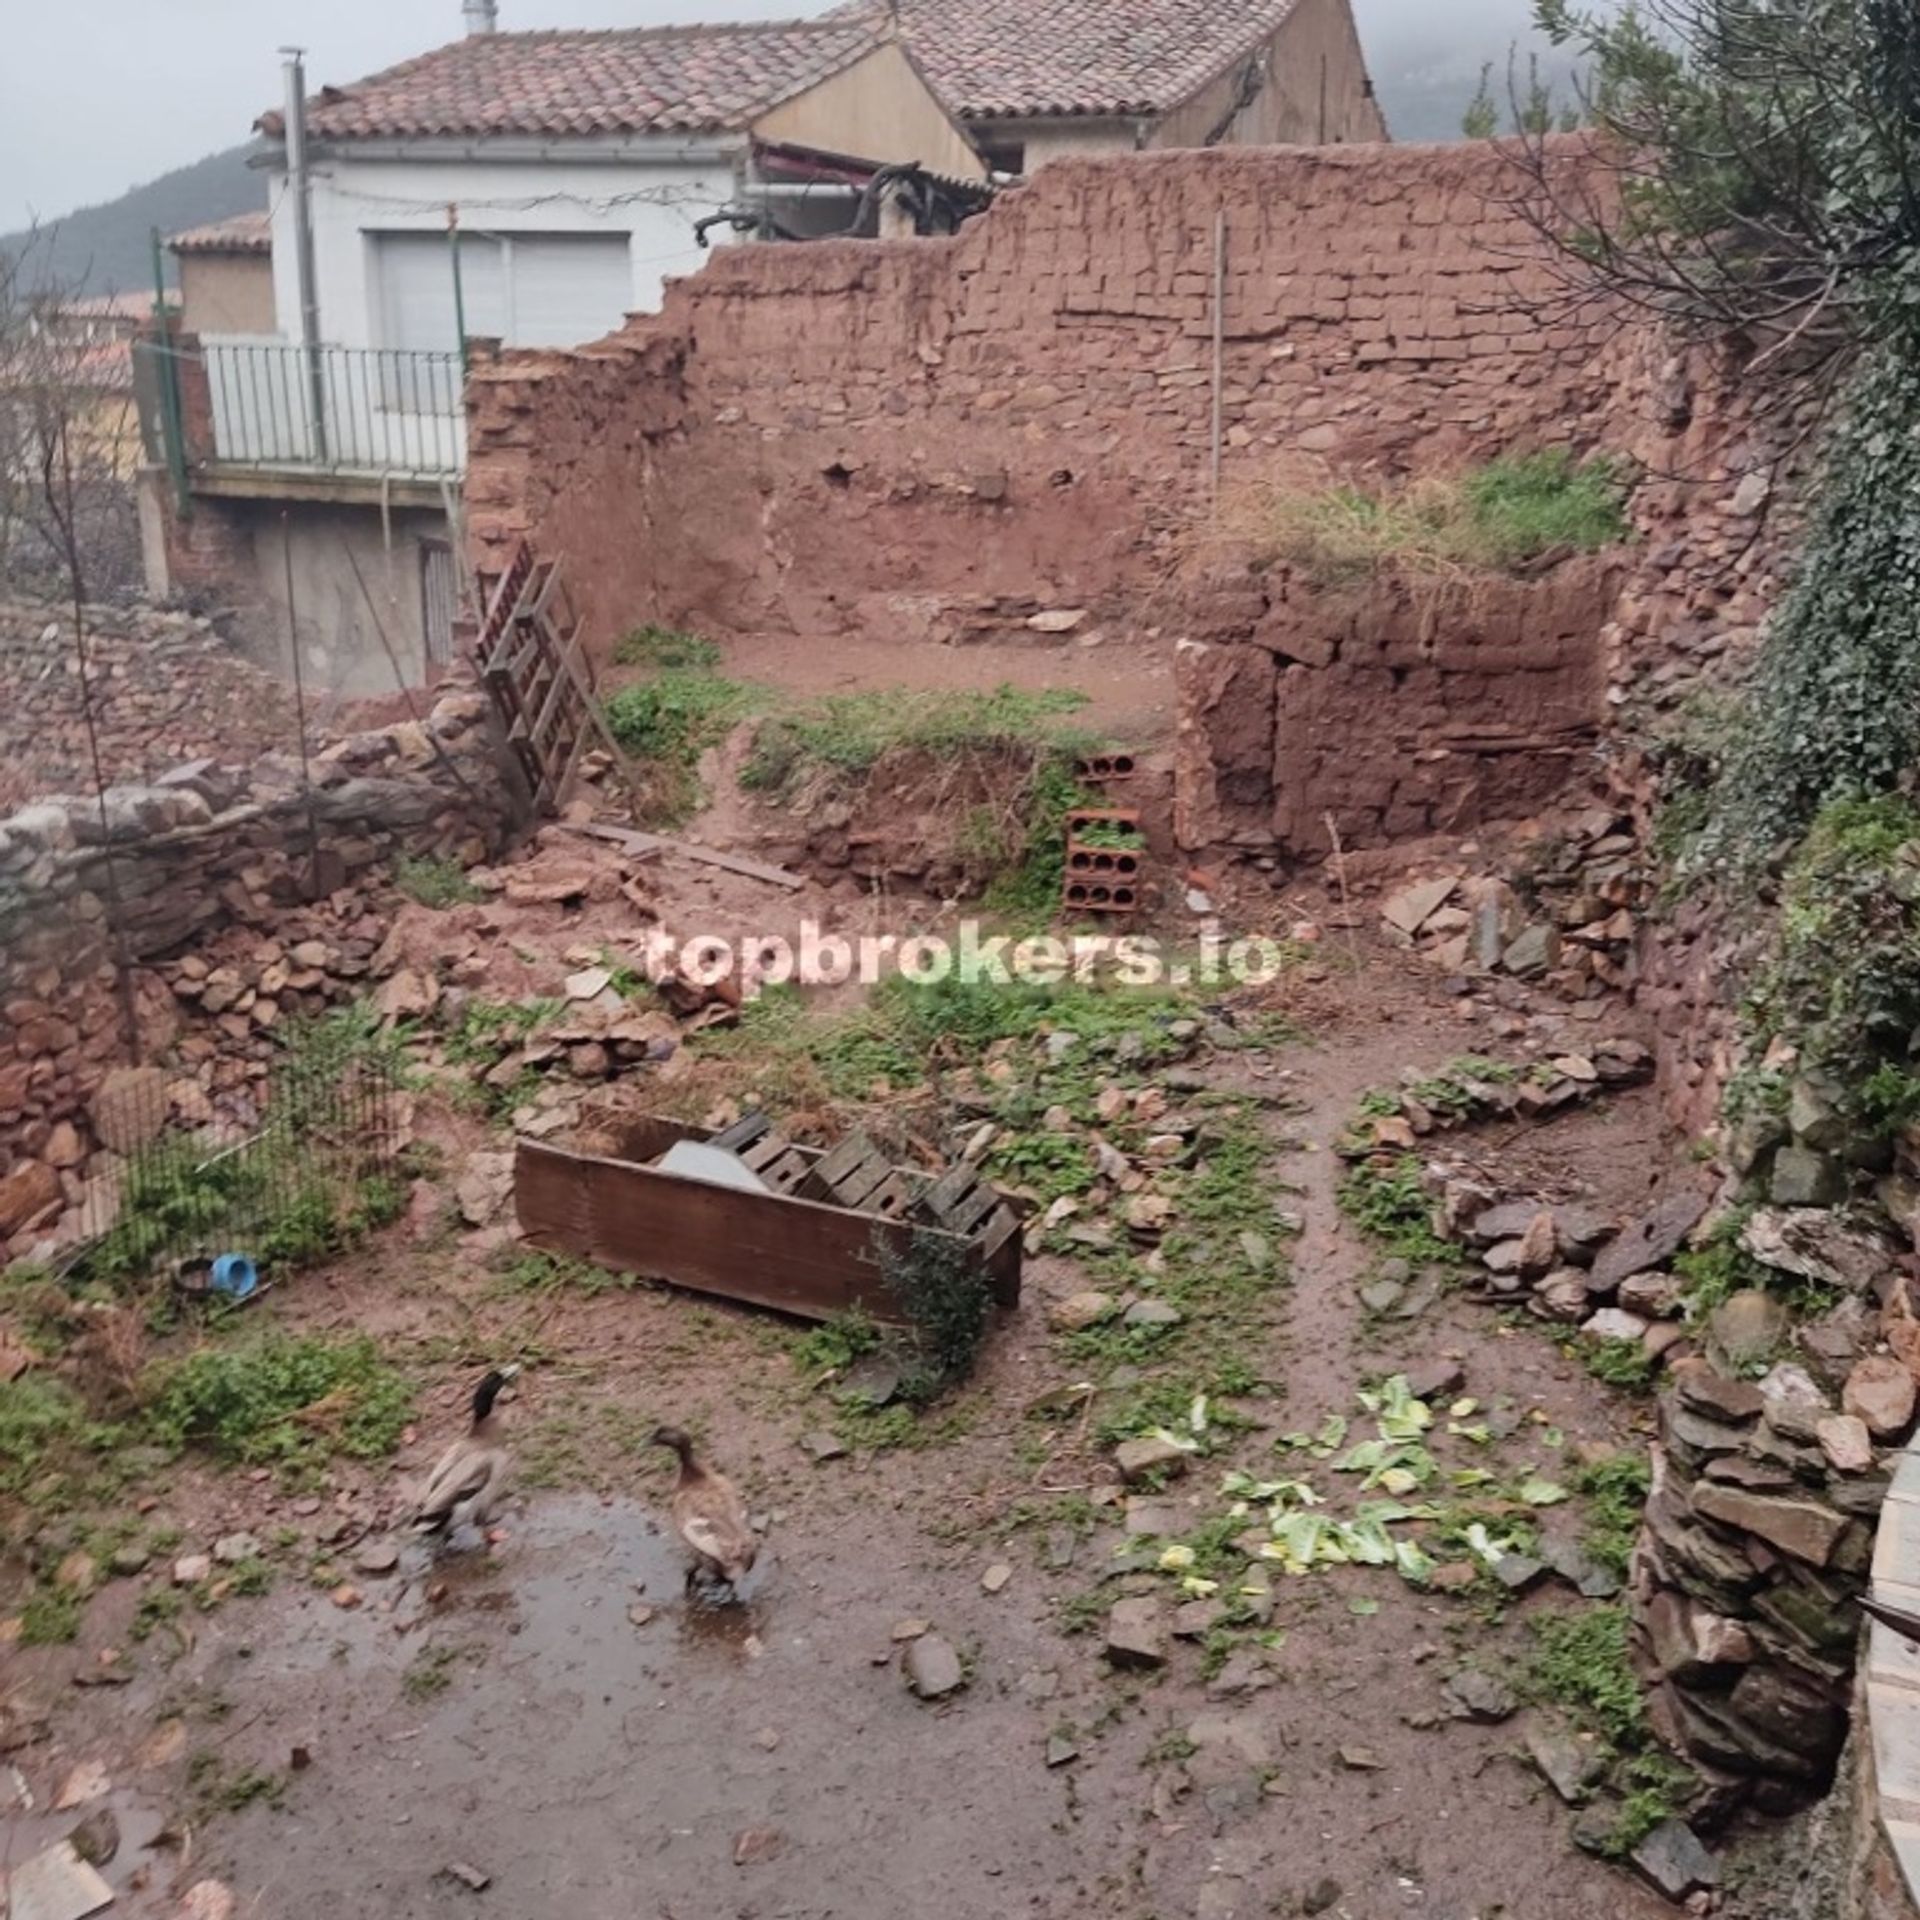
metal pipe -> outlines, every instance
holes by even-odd
[[[178,511],[183,518],[191,512],[191,495],[188,482],[184,442],[183,415],[178,386],[178,370],[174,355],[174,339],[167,312],[161,235],[157,225],[150,230],[155,298],[154,313],[160,362],[158,367],[163,444]]]
[[[463,384],[468,371],[468,356],[463,284],[459,240],[458,211],[457,204],[450,202],[447,209],[447,221],[452,263],[452,278],[459,359]]]
[[[321,465],[327,462],[327,424],[325,415],[319,308],[312,228],[311,193],[307,140],[303,49],[282,48],[286,86],[285,139],[289,185],[292,193],[299,314],[299,335],[307,363],[307,380],[312,408],[311,430],[315,457]]]

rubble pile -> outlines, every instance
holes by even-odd
[[[1526,1310],[1592,1343],[1624,1343],[1665,1368],[1651,1495],[1629,1585],[1636,1651],[1662,1738],[1701,1768],[1720,1811],[1748,1802],[1780,1812],[1826,1790],[1846,1739],[1858,1616],[1851,1604],[1864,1590],[1893,1453],[1914,1429],[1920,1337],[1899,1276],[1899,1250],[1877,1220],[1814,1207],[1758,1207],[1731,1240],[1702,1193],[1678,1190],[1624,1229],[1580,1204],[1500,1194],[1478,1173],[1439,1163],[1428,1167],[1436,1231],[1470,1249],[1481,1275],[1480,1298]],[[1713,1302],[1691,1298],[1675,1258],[1710,1235],[1737,1248],[1754,1283]],[[1821,1311],[1797,1316],[1787,1296],[1799,1288],[1799,1302],[1829,1301]]]
[[[1550,987],[1570,998],[1592,997],[1633,984],[1637,915],[1646,895],[1644,871],[1628,821],[1608,808],[1595,806],[1570,816],[1563,832],[1536,844],[1515,883],[1496,876],[1449,872],[1403,885],[1381,902],[1380,917],[1388,939],[1412,948],[1446,974],[1499,973]]]
[[[165,1057],[195,1013],[206,1017],[181,1045],[180,1118],[188,1118],[255,1075],[277,1022],[357,991],[376,967],[383,925],[371,912],[369,888],[401,854],[468,862],[499,847],[518,815],[517,791],[500,774],[490,705],[482,692],[450,679],[425,719],[348,737],[313,757],[308,787],[296,758],[268,753],[242,769],[191,761],[148,786],[110,788],[104,798],[52,796],[0,820],[0,1246],[23,1252],[73,1204],[100,1136],[93,1106],[112,1063]]]
[[[297,754],[299,735],[291,689],[241,656],[209,619],[147,607],[94,606],[87,609],[87,678],[102,761],[110,779],[145,782],[184,760],[213,753],[229,760],[249,759],[272,748]],[[0,599],[0,682],[8,691],[0,722],[0,808],[15,808],[37,794],[91,785],[93,763],[81,702],[80,665],[71,609],[40,601]]]

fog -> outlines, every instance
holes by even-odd
[[[115,197],[130,186],[244,139],[255,116],[275,102],[279,83],[276,48],[290,42],[305,45],[314,82],[346,82],[458,35],[459,0],[169,0],[85,0],[58,6],[10,0],[0,49],[0,230]],[[1531,0],[1353,0],[1380,94],[1399,138],[1450,137],[1458,132],[1459,99],[1487,59],[1504,71],[1510,48],[1526,34]],[[503,25],[513,27],[595,26],[741,17],[759,10],[748,0],[501,0]],[[824,12],[829,0],[792,0],[774,10],[790,15]]]

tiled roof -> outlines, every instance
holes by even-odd
[[[765,112],[848,66],[878,41],[872,19],[850,16],[812,22],[774,22],[635,30],[496,33],[470,36],[343,88],[325,87],[312,100],[309,129],[317,139],[511,135],[564,136],[745,130]],[[285,129],[276,111],[257,122],[261,131],[277,138]]]
[[[266,253],[271,251],[271,226],[269,212],[261,209],[192,228],[171,236],[167,244],[176,253]]]
[[[899,0],[900,27],[930,83],[951,110],[968,119],[1065,114],[1097,116],[1163,112],[1179,104],[1264,42],[1292,13],[1299,0]],[[876,18],[876,0],[854,0],[830,19]]]

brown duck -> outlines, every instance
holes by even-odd
[[[696,1461],[690,1437],[678,1427],[661,1426],[650,1436],[651,1443],[668,1448],[676,1454],[680,1468],[668,1508],[675,1529],[695,1557],[688,1579],[702,1575],[735,1588],[755,1564],[758,1544],[738,1490],[722,1473]]]
[[[520,1371],[518,1364],[487,1372],[472,1395],[470,1428],[444,1451],[423,1488],[410,1522],[417,1531],[448,1537],[468,1526],[485,1526],[506,1484],[509,1460],[502,1438],[494,1402]]]

